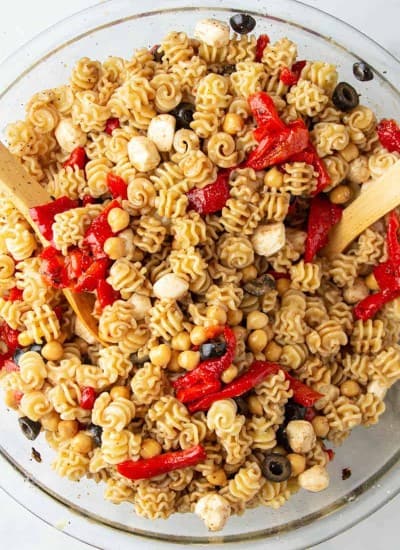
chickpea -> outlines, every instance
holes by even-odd
[[[288,453],[287,457],[291,465],[292,473],[292,477],[296,477],[305,471],[306,465],[306,460],[304,456],[300,454],[294,453]]]
[[[262,405],[259,399],[256,395],[252,395],[248,397],[247,402],[249,410],[251,413],[257,416],[263,416],[264,412]]]
[[[18,342],[21,347],[27,347],[33,344],[34,342],[33,338],[27,333],[29,332],[24,331],[19,334],[17,340],[18,338]]]
[[[61,420],[58,425],[58,432],[62,438],[63,439],[69,439],[73,437],[77,434],[79,430],[79,426],[77,421],[75,420]]]
[[[265,350],[265,354],[266,360],[273,362],[277,362],[280,358],[282,353],[283,348],[275,342],[271,341],[272,342],[269,342]]]
[[[227,321],[227,314],[225,310],[225,309],[220,306],[209,306],[206,311],[206,314],[207,318],[215,322],[220,325],[225,325]]]
[[[281,278],[276,281],[276,289],[279,295],[282,296],[290,287],[290,280],[285,278]]]
[[[243,318],[243,312],[240,310],[228,310],[227,317],[227,321],[230,326],[235,326],[240,324]]]
[[[221,378],[222,382],[226,384],[230,383],[231,382],[235,379],[238,374],[238,368],[234,365],[232,365],[222,373]]]
[[[178,362],[178,357],[179,359],[180,352],[176,350],[172,350],[171,355],[171,359],[167,366],[168,371],[173,372],[177,372],[181,371],[181,368]]]
[[[254,353],[258,353],[262,351],[266,346],[268,342],[268,338],[266,332],[260,329],[258,329],[251,332],[247,339],[247,343],[250,349]]]
[[[185,351],[189,350],[191,346],[191,342],[189,333],[185,331],[182,331],[177,334],[173,337],[171,343],[172,350]]]
[[[188,350],[189,351],[184,351],[179,354],[178,361],[179,366],[184,369],[190,371],[197,367],[200,361],[200,352]]]
[[[113,232],[117,233],[127,228],[129,224],[130,218],[129,214],[122,208],[117,207],[111,209],[108,214],[107,220]]]
[[[245,340],[247,336],[248,332],[244,327],[240,326],[236,326],[232,329],[234,334],[237,341],[241,340]]]
[[[46,359],[52,361],[59,361],[63,357],[64,351],[63,347],[60,342],[56,341],[51,341],[44,345],[41,351],[42,356]]]
[[[225,471],[221,468],[206,476],[207,481],[211,484],[215,486],[222,486],[226,484],[227,482],[227,477]]]
[[[239,115],[235,113],[227,113],[224,119],[223,126],[223,131],[231,135],[239,133],[244,127],[244,122],[243,118]]]
[[[119,237],[110,237],[105,241],[104,246],[104,251],[110,259],[115,260],[119,259],[125,255],[125,247],[124,240]]]
[[[115,386],[111,389],[110,393],[110,397],[114,400],[120,398],[130,399],[130,391],[129,387],[119,385],[121,386]]]
[[[366,287],[367,285],[368,289],[376,291],[379,290],[379,286],[374,274],[372,273],[370,273],[365,279]]]
[[[201,326],[195,326],[192,330],[190,334],[190,338],[193,345],[200,345],[208,340],[207,332],[205,328]]]
[[[274,188],[278,188],[282,187],[283,183],[283,175],[275,166],[267,171],[264,177],[264,183],[267,187]]]
[[[149,438],[148,439],[144,439],[142,442],[140,453],[141,457],[144,459],[152,458],[161,454],[162,450],[160,443],[159,442],[153,439]]]
[[[253,311],[248,314],[246,322],[246,326],[248,330],[252,330],[261,329],[265,328],[267,325],[269,320],[267,315],[265,313],[258,311]]]
[[[313,418],[311,422],[313,426],[316,436],[320,438],[324,438],[328,435],[329,429],[329,424],[327,418],[324,416],[318,415]]]
[[[169,345],[166,344],[162,344],[155,347],[150,350],[149,355],[151,363],[157,366],[164,367],[170,362],[171,358],[171,349]]]
[[[344,382],[343,382],[340,387],[340,391],[343,396],[351,398],[354,397],[358,396],[361,392],[361,388],[359,384],[355,381],[353,380],[348,380]]]
[[[257,278],[258,273],[256,267],[253,265],[251,265],[244,268],[243,267],[242,274],[242,281],[245,283],[253,280]]]
[[[329,196],[330,201],[334,204],[342,204],[346,203],[351,199],[352,195],[352,193],[350,187],[342,184],[336,187],[330,191]]]
[[[79,432],[71,441],[71,449],[77,453],[88,454],[93,448],[93,439],[87,434],[83,432]]]
[[[349,143],[345,148],[340,151],[340,155],[344,158],[345,161],[350,162],[352,161],[359,156],[359,152],[358,147],[353,143]]]
[[[41,423],[43,428],[44,429],[51,432],[56,432],[58,428],[58,426],[60,422],[60,418],[59,414],[55,411],[51,411],[51,412],[43,416],[40,420]]]

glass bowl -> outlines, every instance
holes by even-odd
[[[260,508],[248,511],[244,516],[232,518],[225,529],[217,537],[208,533],[199,519],[192,515],[176,515],[168,520],[151,521],[135,516],[129,503],[116,506],[103,500],[103,487],[87,480],[75,483],[59,478],[50,467],[54,454],[41,437],[33,446],[41,453],[42,462],[38,463],[31,458],[31,445],[18,429],[15,414],[0,404],[0,443],[1,485],[8,494],[45,521],[72,536],[100,548],[127,548],[133,543],[139,546],[146,538],[153,548],[165,548],[165,541],[183,544],[223,542],[228,546],[237,541],[252,542],[253,547],[268,545],[270,549],[288,550],[307,547],[332,537],[371,514],[399,492],[400,426],[399,420],[400,388],[394,387],[388,396],[387,409],[378,426],[368,429],[356,429],[349,440],[337,452],[335,460],[330,466],[331,484],[327,491],[313,495],[300,491],[281,509]],[[0,130],[2,134],[7,123],[24,116],[24,105],[34,92],[66,82],[76,60],[84,55],[104,60],[108,55],[130,56],[136,47],[151,46],[169,31],[178,29],[191,33],[198,18],[215,17],[225,20],[245,6],[240,0],[202,0],[201,7],[186,7],[184,0],[147,0],[145,9],[130,0],[113,0],[92,7],[63,21],[41,34],[6,60],[0,68]],[[361,101],[374,109],[378,116],[400,117],[400,63],[390,53],[350,26],[322,12],[298,2],[287,0],[251,0],[246,7],[257,20],[256,33],[267,33],[274,39],[287,35],[299,45],[299,58],[320,59],[337,64],[342,79],[356,86],[362,96]],[[353,62],[364,58],[375,70],[375,79],[366,83],[355,81],[352,72]],[[352,476],[344,482],[340,474],[345,467],[351,468]]]

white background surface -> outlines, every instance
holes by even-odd
[[[3,0],[0,4],[1,8],[0,27],[0,60],[9,55],[18,47],[38,33],[59,20],[77,11],[93,4],[96,0],[69,0],[62,2],[55,0]],[[400,22],[400,0],[303,0],[308,4],[329,12],[355,26],[376,40],[400,58],[399,26]],[[13,501],[0,489],[0,548],[10,550],[88,550],[89,546],[77,542],[43,523]],[[330,541],[320,545],[314,550],[374,550],[382,544],[389,550],[399,548],[398,535],[398,525],[400,514],[400,496],[372,517],[352,529]],[[81,52],[85,54],[90,56],[90,52]],[[149,550],[152,543],[148,543]]]

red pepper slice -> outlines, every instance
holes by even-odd
[[[188,192],[187,194],[189,201],[189,206],[200,214],[204,215],[214,213],[220,211],[225,205],[229,197],[229,186],[228,181],[231,170],[221,170],[218,175],[216,181],[208,185],[201,189],[195,188]]]
[[[278,272],[269,270],[267,273],[267,274],[272,276],[275,280],[282,279],[290,279],[290,275],[286,272]]]
[[[169,452],[147,459],[141,459],[137,461],[128,460],[117,465],[118,472],[125,477],[132,480],[148,479],[175,470],[195,466],[200,462],[205,460],[207,456],[204,449],[201,445],[197,445],[182,451]]]
[[[278,134],[272,135],[267,135],[250,154],[245,165],[257,171],[262,170],[270,166],[283,163],[293,156],[303,151],[307,146],[309,142],[309,133],[303,121],[297,120],[287,125],[286,129]]]
[[[317,401],[323,397],[319,392],[317,392],[308,386],[292,376],[285,371],[285,375],[286,379],[290,381],[290,387],[293,392],[293,400],[297,403],[307,408],[313,406]]]
[[[400,296],[400,289],[394,290],[387,288],[383,290],[374,294],[369,295],[357,304],[354,309],[354,313],[357,319],[365,321],[371,318],[387,303],[391,301]]]
[[[111,305],[117,300],[121,298],[120,292],[113,289],[113,287],[105,280],[99,280],[97,284],[97,296],[101,309],[104,309],[106,306]]]
[[[79,404],[82,409],[89,410],[93,409],[94,404],[96,397],[96,392],[94,388],[92,387],[83,387],[81,390],[81,398]]]
[[[10,361],[13,355],[13,353],[9,351],[5,352],[7,353],[1,354],[0,355],[0,372],[4,367],[5,369],[6,364]]]
[[[7,296],[3,298],[7,301],[15,302],[13,301],[18,301],[22,300],[23,292],[24,291],[16,287],[14,287],[9,290],[8,296]]]
[[[307,148],[303,151],[295,155],[289,159],[289,162],[305,162],[313,166],[315,171],[318,173],[317,186],[314,195],[316,195],[322,191],[331,183],[331,179],[324,163],[317,153],[313,145],[309,142]]]
[[[380,143],[390,152],[396,152],[400,153],[400,128],[396,121],[392,119],[384,119],[380,121],[377,127],[377,132]]]
[[[184,403],[195,400],[209,392],[215,392],[221,387],[220,376],[231,364],[234,358],[236,347],[236,338],[231,328],[227,326],[223,327],[211,327],[213,332],[210,331],[208,337],[212,338],[222,333],[226,342],[226,351],[223,356],[201,362],[194,370],[182,376],[173,382],[173,386],[176,392],[177,398]]]
[[[272,132],[282,131],[286,129],[286,125],[280,118],[275,106],[273,99],[265,92],[257,92],[249,96],[248,101],[250,107],[254,118],[258,126],[261,127],[267,131]],[[259,142],[265,135],[265,133],[257,134],[260,128],[257,128],[254,132],[254,136]],[[257,136],[259,135],[260,139]]]
[[[56,215],[74,208],[78,207],[78,201],[70,199],[69,197],[64,196],[45,204],[30,208],[29,212],[32,219],[38,226],[41,233],[47,240],[51,241],[53,237],[52,226]]]
[[[41,260],[40,271],[42,277],[48,286],[59,289],[66,288],[69,283],[67,275],[64,268],[64,264],[65,260],[58,250],[51,246],[50,246],[42,250],[39,256]]]
[[[95,198],[88,194],[87,194],[83,196],[82,201],[82,205],[85,206],[89,204],[94,204],[96,200]]]
[[[19,347],[18,340],[19,331],[11,328],[5,321],[0,326],[0,339],[7,345],[8,351],[12,353]]]
[[[89,254],[83,251],[78,248],[74,248],[69,251],[67,256],[65,258],[65,270],[67,279],[72,283],[80,277],[84,273],[88,270],[93,261]]]
[[[120,128],[120,122],[118,118],[112,118],[114,117],[110,118],[106,121],[105,130],[105,132],[110,135],[112,135],[113,131],[118,128]]]
[[[103,258],[94,261],[83,274],[79,277],[77,282],[73,287],[75,292],[90,292],[96,290],[99,280],[105,279],[106,275],[110,262],[108,258]]]
[[[85,166],[88,161],[84,147],[76,147],[71,153],[69,157],[63,164],[64,168],[77,166],[78,168],[83,170]]]
[[[110,226],[107,220],[108,214],[111,209],[121,206],[117,200],[112,200],[107,206],[100,215],[95,218],[87,229],[83,242],[83,246],[89,247],[93,255],[96,259],[106,257],[104,250],[104,244],[107,239],[115,235]]]
[[[312,262],[317,252],[323,248],[328,242],[328,238],[329,232],[333,226],[339,222],[342,216],[342,208],[338,205],[332,204],[325,195],[321,194],[312,199],[308,220],[307,235],[304,258],[305,262]]]
[[[119,176],[112,173],[107,173],[107,185],[113,198],[115,199],[117,198],[126,199],[128,198],[127,193],[127,184],[123,178]]]
[[[264,50],[268,45],[270,41],[269,35],[265,34],[260,34],[257,40],[256,47],[256,54],[255,58],[257,62],[261,62],[263,55]]]
[[[306,60],[302,60],[293,64],[292,68],[290,69],[287,67],[283,67],[280,73],[279,77],[281,82],[287,86],[291,86],[297,83],[300,77],[301,72],[306,64]]]

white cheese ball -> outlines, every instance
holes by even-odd
[[[175,131],[176,123],[175,117],[169,114],[160,114],[151,120],[148,129],[147,136],[156,146],[160,152],[168,152],[172,149]]]
[[[147,296],[135,293],[130,297],[128,301],[134,306],[133,316],[135,320],[140,320],[144,319],[147,314],[152,306],[150,298]]]
[[[207,528],[211,531],[220,531],[224,526],[231,513],[231,508],[229,503],[225,498],[218,494],[214,493],[209,493],[199,499],[195,508],[195,513],[202,518]]]
[[[74,149],[78,147],[82,147],[86,144],[87,140],[87,136],[85,132],[83,132],[79,126],[74,125],[71,118],[65,118],[60,121],[55,130],[55,136],[58,143],[62,149],[69,153],[71,153]]]
[[[153,291],[155,296],[160,299],[172,299],[176,300],[183,297],[187,293],[189,289],[189,285],[187,281],[176,275],[172,273],[170,273],[161,277],[154,283],[153,287]]]
[[[375,379],[370,382],[367,387],[367,392],[372,394],[374,395],[383,401],[385,397],[388,390],[387,386],[386,386],[379,380]]]
[[[134,136],[128,143],[128,155],[131,163],[139,172],[147,172],[156,168],[160,162],[160,156],[156,146],[150,139],[144,136]]]
[[[230,31],[229,27],[225,22],[215,19],[203,19],[197,23],[195,28],[194,37],[202,41],[210,46],[219,48],[225,46],[229,43],[230,35]]]
[[[271,224],[258,226],[251,239],[255,252],[260,255],[267,257],[272,255],[279,251],[285,244],[285,227],[283,223],[279,222]]]
[[[310,422],[303,420],[294,420],[289,422],[286,428],[286,432],[289,444],[292,450],[296,453],[308,453],[314,446],[316,442],[316,435],[313,427]]]
[[[298,477],[298,482],[300,487],[311,492],[319,492],[325,490],[329,485],[330,480],[329,475],[327,471],[323,466],[316,465],[301,473]]]

